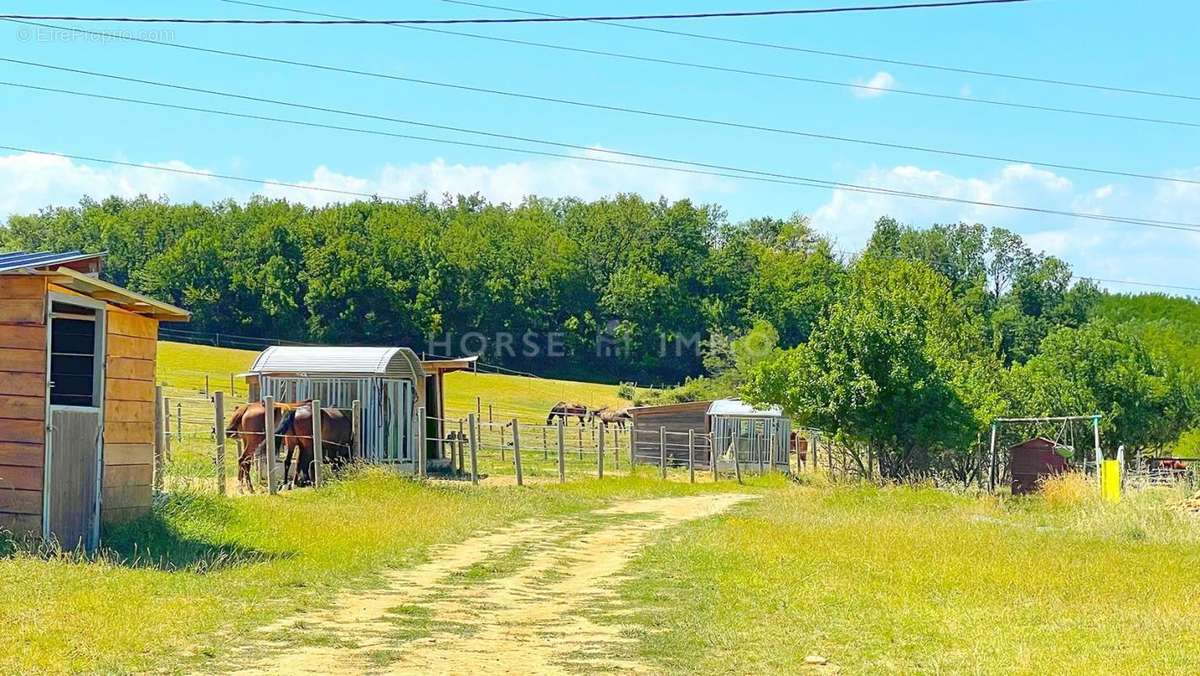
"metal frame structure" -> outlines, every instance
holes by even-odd
[[[1098,468],[1103,462],[1103,453],[1101,447],[1099,424],[1102,416],[1098,414],[1090,415],[1008,418],[997,418],[992,421],[990,432],[989,468],[989,492],[994,492],[998,478],[999,463],[996,448],[997,433],[1000,425],[1008,423],[1021,424],[1044,424],[1058,422],[1067,423],[1077,421],[1088,420],[1092,422],[1095,459]],[[1118,459],[1123,461],[1123,446],[1118,452]]]

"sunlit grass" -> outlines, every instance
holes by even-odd
[[[998,499],[954,495],[928,488],[791,487],[739,508],[735,513],[669,531],[637,561],[635,578],[622,588],[622,596],[651,631],[638,631],[640,655],[670,671],[708,673],[791,673],[804,668],[805,657],[816,653],[851,673],[1147,673],[1196,673],[1200,657],[1178,638],[1200,633],[1200,609],[1194,603],[1200,572],[1200,523],[1176,509],[1178,495],[1156,491],[1132,496],[1117,506],[1089,500],[1070,506],[1048,506],[1044,498]]]
[[[697,486],[640,476],[519,488],[473,488],[468,484],[421,484],[382,470],[370,470],[322,489],[288,492],[280,495],[220,498],[208,493],[176,492],[157,506],[152,517],[107,532],[102,553],[87,560],[78,556],[15,552],[0,560],[0,626],[0,673],[43,671],[121,672],[219,666],[247,631],[276,619],[326,602],[337,590],[372,585],[382,569],[409,566],[422,560],[432,544],[461,541],[473,533],[527,517],[556,518],[600,506],[615,498],[689,494],[714,490],[733,490],[737,485]]]

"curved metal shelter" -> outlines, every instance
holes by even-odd
[[[251,400],[259,400],[269,395],[280,401],[301,401],[320,398],[322,405],[350,410],[353,400],[360,401],[362,409],[360,452],[364,461],[414,466],[418,443],[417,408],[426,405],[426,373],[417,355],[407,347],[274,346],[262,351],[246,374]]]

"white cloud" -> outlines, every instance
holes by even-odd
[[[43,207],[75,204],[85,195],[99,199],[112,195],[131,197],[144,193],[151,196],[168,195],[173,199],[216,199],[229,193],[216,179],[202,175],[193,175],[122,166],[91,167],[63,157],[29,153],[0,156],[0,218],[15,213],[29,213]],[[154,165],[182,171],[208,173],[175,160]]]
[[[529,161],[496,165],[469,165],[447,162],[440,158],[431,162],[385,166],[374,176],[367,178],[345,175],[322,165],[315,170],[311,180],[291,181],[302,185],[353,191],[403,198],[422,192],[438,197],[445,193],[478,193],[495,202],[517,203],[529,195],[548,196],[576,196],[587,200],[622,192],[635,192],[650,198],[665,197],[675,199],[730,192],[731,182],[719,178],[567,159]],[[321,204],[338,200],[338,196],[286,187],[266,186],[264,194],[284,197],[313,204]],[[585,158],[620,159],[594,149],[580,155]]]
[[[278,178],[274,181],[403,199],[425,191],[435,198],[445,193],[479,193],[491,200],[516,203],[532,193],[541,196],[577,196],[590,199],[622,192],[636,192],[650,198],[715,198],[732,190],[733,183],[726,179],[569,159],[541,160],[493,165],[451,164],[440,158],[428,163],[387,164],[370,176],[354,176],[320,165],[305,179]],[[140,194],[169,197],[173,202],[210,202],[226,198],[243,199],[255,193],[316,205],[356,199],[354,195],[265,184],[231,182],[204,175],[211,172],[174,160],[153,164],[200,175],[165,172],[135,167],[93,166],[57,156],[27,153],[0,156],[0,221],[13,213],[30,213],[46,206],[75,205],[84,195],[99,199],[112,195],[134,197]],[[595,149],[580,154],[582,158],[619,159]]]
[[[854,83],[862,87],[857,87],[852,90],[853,94],[856,98],[864,99],[875,98],[885,95],[895,84],[895,78],[889,73],[885,71],[879,71],[867,81],[860,78],[855,79]]]
[[[1070,261],[1078,275],[1195,286],[1194,262],[1200,254],[1200,233],[1157,229],[1132,224],[1110,223],[1058,215],[1023,212],[993,207],[915,199],[898,196],[859,193],[838,189],[812,215],[813,226],[835,237],[842,248],[860,249],[869,237],[875,220],[885,214],[919,227],[961,221],[1006,227],[1020,233],[1030,246]],[[871,168],[850,181],[856,184],[975,201],[1035,206],[1062,211],[1190,222],[1200,221],[1200,184],[1134,182],[1083,188],[1056,173],[1027,165],[1008,165],[992,175],[965,177],[903,164],[892,168]],[[1185,178],[1200,178],[1200,168],[1168,175]],[[1113,289],[1130,290],[1114,284]]]

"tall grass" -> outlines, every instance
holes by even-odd
[[[633,578],[621,588],[621,596],[647,631],[637,631],[639,656],[671,672],[720,673],[794,673],[803,669],[806,655],[822,654],[847,673],[1197,673],[1200,658],[1184,638],[1200,634],[1200,608],[1193,602],[1200,580],[1200,528],[1194,518],[1179,511],[1173,495],[1153,491],[1135,495],[1116,506],[1089,499],[1052,505],[1046,498],[979,499],[923,488],[839,487],[818,489],[792,487],[740,508],[735,513],[668,532],[637,561]]]

